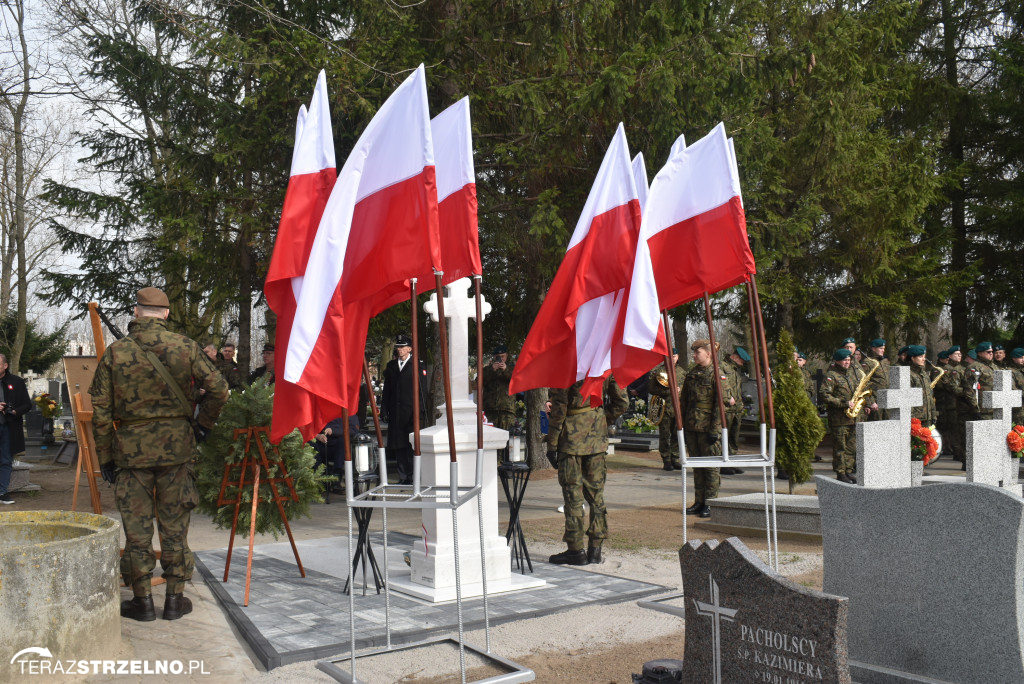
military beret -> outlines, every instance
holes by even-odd
[[[886,341],[881,338],[877,338],[872,341],[870,345],[871,347],[876,348],[882,347],[886,346]]]
[[[960,345],[953,345],[946,351],[950,354],[951,354],[962,351]]]
[[[799,352],[798,354],[798,358],[806,360],[806,356],[803,352]]]
[[[972,349],[967,352],[967,356],[972,359],[977,360],[977,355],[976,350]]]
[[[913,357],[920,356],[925,354],[927,350],[925,346],[921,345],[909,345],[907,348],[907,352],[908,356]]]
[[[849,349],[841,348],[834,351],[833,360],[838,361],[849,358],[852,354]]]
[[[993,347],[991,342],[984,341],[977,344],[974,350],[976,354],[977,353],[991,351]]]
[[[841,344],[843,345],[851,343],[856,344],[856,340],[852,337],[844,338]]]
[[[403,333],[404,334],[398,334],[395,339],[395,345],[399,347],[404,346],[412,346],[411,338],[407,335]]]
[[[678,349],[677,347],[673,347],[672,350],[672,354],[678,354]]]
[[[998,343],[997,343],[993,345],[993,351],[998,351],[1003,350],[1005,349],[1003,345]]]
[[[903,346],[905,347],[901,347],[898,351],[898,354],[904,354],[908,351],[909,347],[907,346]]]
[[[263,346],[262,352],[274,352],[275,350],[275,343],[271,343],[267,342]]]
[[[507,347],[504,345],[496,345],[492,350],[491,354],[503,354],[507,353]]]
[[[1011,358],[1024,358],[1024,348],[1017,347],[1019,348],[1015,348],[1010,352]]]
[[[751,360],[751,358],[749,354],[743,347],[737,346],[734,351],[743,361],[747,362]]]
[[[695,351],[701,348],[705,348],[706,350],[710,351],[711,343],[709,339],[699,339],[691,344],[691,350]],[[716,349],[721,345],[716,344]]]
[[[940,351],[936,356],[940,359],[948,359],[950,352],[946,350],[942,351]]]
[[[163,291],[158,288],[152,287],[141,288],[137,293],[137,304],[141,306],[158,307],[169,308],[169,301],[167,296]]]

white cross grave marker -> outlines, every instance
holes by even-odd
[[[469,321],[476,318],[475,298],[468,295],[472,290],[471,279],[464,278],[447,285],[448,293],[444,298],[445,315],[448,324],[449,360],[453,409],[456,424],[475,424],[475,404],[469,400],[468,346],[469,334]],[[437,293],[435,291],[424,305],[424,309],[434,321],[438,321]],[[481,310],[484,317],[491,311],[491,305],[482,299]]]
[[[711,600],[710,604],[695,599],[694,601],[698,615],[712,617],[712,623],[714,684],[722,684],[721,659],[721,620],[733,621],[739,609],[730,609],[719,606],[719,588],[713,577],[709,574],[709,589]]]
[[[1021,391],[1013,389],[1011,371],[995,370],[994,375],[993,391],[984,391],[981,396],[982,408],[993,408],[993,418],[989,420],[967,421],[966,436],[966,459],[967,481],[987,484],[1004,488],[1021,495],[1021,486],[1018,482],[1019,461],[1009,456],[1006,439],[1012,425],[1011,418],[1012,409],[1022,405]]]
[[[923,403],[922,388],[910,387],[910,368],[905,366],[892,366],[889,371],[889,389],[879,390],[877,401],[879,407],[887,410],[888,420],[857,423],[857,482],[862,486],[880,488],[911,487],[910,429],[912,408]]]

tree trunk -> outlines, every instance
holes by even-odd
[[[947,148],[951,165],[960,168],[964,160],[964,133],[969,115],[966,106],[966,100],[960,90],[958,72],[958,50],[950,0],[942,0],[943,52],[946,79],[950,89],[952,99],[948,131]],[[961,175],[949,192],[950,208],[950,221],[952,232],[952,247],[949,272],[962,272],[968,266],[968,232],[966,222],[966,200],[963,188],[964,180]],[[954,343],[965,344],[969,338],[967,289],[959,288],[951,295],[950,306],[952,337]]]
[[[31,87],[29,53],[25,36],[25,18],[23,1],[19,0],[8,10],[15,14],[21,51],[21,63],[22,81],[17,105],[12,108],[12,121],[16,159],[15,180],[15,197],[14,236],[17,258],[17,298],[16,303],[17,329],[8,360],[11,372],[15,374],[19,373],[20,359],[24,347],[27,322],[27,286],[28,280],[25,245],[26,239],[26,216],[25,143],[24,136],[25,116]]]
[[[548,393],[546,388],[541,388],[526,391],[526,440],[528,460],[531,471],[535,470],[548,469],[552,467],[546,456],[547,449],[540,425],[540,412],[545,409]]]

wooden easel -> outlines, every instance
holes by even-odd
[[[299,501],[292,478],[288,473],[276,447],[271,445],[278,459],[269,460],[261,435],[265,435],[270,444],[269,427],[264,426],[235,429],[233,436],[234,441],[244,434],[246,440],[243,458],[239,463],[226,463],[217,502],[217,506],[234,505],[234,512],[225,564],[224,581],[228,578],[238,517],[242,500],[242,489],[251,485],[253,490],[249,538],[249,545],[243,606],[248,606],[251,578],[256,516],[260,495],[261,472],[269,473],[272,467],[278,467],[279,476],[263,478],[273,492],[269,500],[276,504],[286,530],[302,578],[305,574],[282,501],[289,499],[295,502]],[[289,491],[289,495],[280,495],[276,485],[281,482],[285,483]],[[226,490],[229,485],[237,489],[233,499],[226,498]],[[254,437],[259,456],[257,461],[252,452]],[[237,479],[232,479],[235,468],[239,469]]]
[[[75,512],[81,476],[84,472],[89,486],[92,509],[95,514],[102,514],[102,506],[96,476],[99,471],[99,467],[94,448],[93,428],[92,424],[93,412],[90,407],[86,408],[86,401],[81,392],[76,392],[72,397],[72,410],[78,442],[78,454],[77,465],[71,510]]]

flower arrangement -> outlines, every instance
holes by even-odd
[[[928,465],[937,458],[938,445],[929,428],[922,425],[920,419],[914,418],[911,421],[911,461],[923,461],[924,465]]]
[[[1007,444],[1011,457],[1020,459],[1024,457],[1024,425],[1013,425],[1013,427],[1007,436]]]
[[[33,399],[38,406],[42,415],[46,420],[62,414],[63,409],[60,403],[48,393],[43,392]]]
[[[649,432],[656,427],[644,414],[636,414],[626,419],[623,423],[623,427],[635,433]]]

